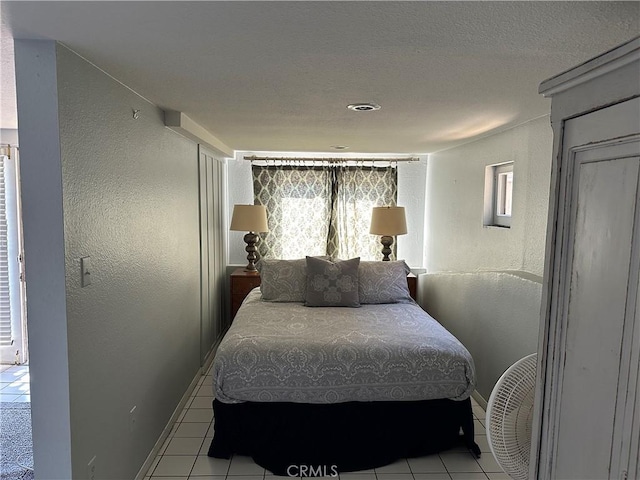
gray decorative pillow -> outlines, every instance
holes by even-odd
[[[407,276],[410,272],[408,265],[402,261],[366,261],[360,262],[359,271],[359,296],[361,304],[406,303],[414,303],[409,291],[407,280]]]
[[[274,259],[260,259],[256,265],[261,277],[261,283],[260,287],[263,300],[273,302],[304,302],[305,300],[307,281],[307,275],[306,258],[292,260]],[[327,257],[317,257],[320,258],[329,258]]]
[[[306,257],[307,271],[307,277],[306,306],[315,307],[360,307],[358,285],[360,257],[342,261],[334,262],[327,260],[311,257]]]
[[[306,259],[287,260],[273,259],[262,259],[257,263],[257,268],[260,273],[261,279],[261,284],[260,286],[263,300],[274,302],[304,302],[305,298],[306,284]]]

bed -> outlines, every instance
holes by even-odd
[[[343,295],[336,305],[323,301],[338,299],[334,288],[331,294],[318,297],[320,305],[314,306],[311,277],[316,267],[306,270],[302,260],[288,270],[262,266],[262,285],[249,293],[217,351],[212,368],[214,395],[215,432],[208,454],[213,457],[228,458],[234,454],[251,455],[255,462],[277,475],[300,475],[300,469],[312,476],[368,469],[391,463],[400,458],[427,455],[462,444],[479,456],[479,450],[473,439],[473,425],[470,395],[476,386],[473,359],[464,346],[410,298],[406,277],[409,268],[402,262],[355,262],[355,277],[350,280],[335,274],[331,277],[348,290],[357,286],[355,296]],[[325,278],[317,289],[326,289],[331,282]]]

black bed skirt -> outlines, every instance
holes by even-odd
[[[424,456],[465,444],[477,457],[481,453],[474,441],[473,417],[470,399],[458,401],[442,399],[413,402],[353,402],[325,405],[286,403],[263,403],[249,402],[237,404],[227,404],[214,400],[215,433],[208,453],[210,457],[229,458],[234,454],[251,456],[257,464],[277,475],[294,476],[331,476],[335,473],[370,469],[392,463],[401,458]]]

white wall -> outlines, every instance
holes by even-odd
[[[242,156],[236,156],[236,159],[227,159],[227,182],[228,206],[227,225],[228,239],[227,243],[228,247],[228,258],[227,265],[238,265],[242,266],[247,265],[247,254],[244,249],[246,245],[242,238],[246,232],[232,231],[228,229],[232,216],[233,208],[235,204],[253,204],[254,202],[251,166],[250,162],[242,160]]]
[[[408,235],[398,236],[398,258],[406,261],[409,266],[420,268],[425,265],[423,260],[425,188],[427,165],[427,159],[423,155],[418,162],[398,162],[398,197],[397,204],[405,207],[407,219]],[[239,152],[235,159],[228,160],[228,202],[229,208],[228,215],[230,220],[234,204],[253,204],[254,200],[251,170],[250,162],[242,159],[246,152]],[[243,233],[229,231],[229,265],[247,265],[246,254],[244,250]],[[271,152],[270,155],[275,157],[292,156],[291,152]],[[320,158],[320,154],[312,156]]]
[[[425,252],[427,269],[431,272],[449,271],[464,272],[487,270],[520,270],[542,276],[543,266],[550,177],[552,139],[549,118],[546,116],[499,134],[462,146],[431,155],[429,159],[427,178],[427,206],[429,219]],[[514,190],[512,224],[510,229],[483,226],[483,205],[485,166],[508,161],[514,161]]]
[[[397,237],[397,253],[399,259],[404,259],[411,268],[421,268],[425,266],[424,250],[425,230],[425,207],[427,172],[427,158],[423,155],[418,162],[398,163],[398,195],[397,204],[405,207],[408,234]]]
[[[536,349],[545,247],[552,146],[552,137],[549,118],[545,116],[502,133],[429,156],[427,175],[427,218],[425,252],[428,275],[421,277],[422,306],[455,334],[468,339],[468,346],[480,373],[478,391],[487,396],[500,374],[514,361]],[[483,207],[485,166],[508,161],[514,161],[514,191],[512,225],[509,229],[483,226]]]
[[[537,348],[542,284],[535,277],[508,272],[443,273],[419,275],[421,297],[420,301],[430,315],[437,319],[464,344],[473,357],[476,368],[477,390],[484,400],[488,400],[492,389],[500,375],[513,363],[527,354],[535,352]]]
[[[134,478],[200,367],[199,253],[197,145],[164,128],[163,112],[62,46],[46,41],[16,41],[18,108],[20,123],[27,286],[31,358],[36,478],[87,478],[87,462],[97,454],[97,478]],[[79,258],[90,255],[92,284],[81,289]],[[46,123],[38,120],[42,113],[41,99],[51,111]],[[129,412],[136,405],[136,429],[131,433]],[[56,436],[55,428],[36,426],[53,420],[61,434]],[[48,81],[48,92],[39,92],[42,77]],[[132,109],[140,109],[140,118],[133,120]],[[49,454],[57,448],[67,455]]]
[[[27,291],[31,384],[31,407],[35,479],[72,479],[71,456],[69,366],[67,335],[68,330],[65,282],[64,229],[62,203],[62,181],[58,113],[56,62],[56,45],[52,42],[16,40],[14,44],[18,102],[18,111],[24,144],[21,148],[21,186]]]

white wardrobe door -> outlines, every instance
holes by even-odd
[[[610,460],[612,444],[623,328],[625,323],[627,290],[640,162],[637,158],[625,158],[580,164],[578,170],[574,232],[573,256],[566,324],[564,371],[562,382],[556,470],[556,478],[569,479],[609,479]]]
[[[640,210],[639,206],[640,158],[640,99],[636,98],[565,122],[561,174],[566,182],[561,194],[564,198],[559,220],[565,227],[556,249],[558,259],[554,268],[560,279],[556,346],[552,361],[555,370],[550,401],[550,450],[546,453],[551,469],[543,474],[544,478],[571,480],[588,480],[619,479],[636,469],[633,449],[638,447],[631,425],[638,422],[633,413],[637,397],[638,326],[636,320],[636,308],[640,262]]]

